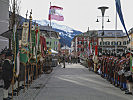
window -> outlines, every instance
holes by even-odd
[[[112,40],[111,45],[115,45],[115,41],[113,41]]]
[[[121,45],[121,42],[119,41],[118,40],[117,45]]]
[[[108,45],[108,42],[105,42],[104,45]]]
[[[102,45],[102,42],[100,42],[100,45]]]
[[[126,41],[123,41],[123,45],[126,45]]]
[[[110,45],[110,42],[108,41],[107,40],[106,45]]]
[[[103,42],[103,45],[105,45],[105,42]]]
[[[49,44],[49,42],[46,43]]]
[[[57,41],[55,41],[54,44],[57,45]]]
[[[51,45],[51,40],[49,43],[50,47]]]

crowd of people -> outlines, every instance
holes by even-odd
[[[112,84],[117,87],[118,87],[123,91],[125,91],[125,94],[132,94],[133,92],[133,74],[130,70],[130,53],[128,52],[126,53],[121,56],[115,55],[116,54],[111,54],[103,53],[100,57],[99,55],[96,60],[96,57],[93,57],[93,55],[90,55],[86,62],[87,62],[87,65],[88,69],[93,71],[98,74],[102,77],[106,79]]]
[[[52,65],[52,56],[48,55],[46,55],[44,60],[42,62],[40,57],[39,59],[38,57],[37,63],[36,60],[32,59],[30,59],[30,61],[26,64],[20,62],[19,72],[18,76],[16,73],[17,73],[16,69],[14,69],[14,63],[12,50],[8,49],[4,50],[0,53],[0,80],[3,80],[3,84],[2,89],[3,87],[3,100],[11,100],[12,98],[12,96],[17,96],[19,91],[22,89],[25,90],[25,88],[28,88],[31,83],[32,85],[32,81],[33,81],[39,77],[43,73],[47,74],[51,73],[53,68],[51,67]]]
[[[35,80],[38,76],[42,74],[43,72],[47,74],[51,72],[52,72],[52,66],[51,68],[52,62],[52,56],[48,55],[47,54],[45,58],[42,62],[41,59],[36,62],[38,63],[32,62],[32,60],[31,58],[31,63],[29,63],[25,65],[21,63],[20,64],[19,74],[18,76],[14,76],[14,66],[13,55],[11,50],[3,50],[0,55],[0,79],[2,79],[4,83],[3,90],[4,95],[3,96],[3,100],[10,100],[12,99],[8,96],[11,95],[16,95],[16,94],[20,89],[24,89],[24,86],[28,86],[28,84],[32,83],[32,80]],[[100,56],[93,56],[91,53],[90,55],[86,60],[87,68],[88,66],[89,71],[93,71],[98,74],[102,77],[106,79],[112,84],[117,87],[118,87],[123,91],[125,91],[125,94],[132,94],[133,90],[133,74],[130,70],[130,54],[128,51],[127,53],[120,56],[112,54],[104,53]],[[63,68],[65,68],[65,62],[72,64],[81,62],[80,61],[80,58],[78,57],[62,55],[63,56],[58,55],[60,56],[57,56],[59,64],[62,63],[63,63]],[[12,91],[8,91],[11,87],[12,81],[14,78],[14,83],[13,93]],[[19,86],[18,84],[19,81]],[[11,94],[12,93],[14,94]]]

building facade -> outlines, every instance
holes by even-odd
[[[0,0],[0,14],[1,12],[0,17],[0,34],[1,34],[9,29],[9,0]],[[0,51],[6,47],[8,48],[8,39],[0,36]]]
[[[130,46],[129,43],[128,39],[125,33],[121,30],[104,30],[104,35],[102,30],[90,30],[80,35],[75,36],[71,44],[71,48],[73,48],[73,54],[81,57],[87,57],[89,43],[91,43],[92,47],[92,53],[96,52],[95,51],[95,48],[97,44],[98,50],[98,54],[106,53],[110,53],[110,54],[114,53],[121,54],[127,51],[129,46]],[[132,48],[133,46],[133,41],[132,43]],[[130,37],[133,36],[133,35],[130,35]]]
[[[47,48],[50,48],[56,51],[60,50],[59,49],[59,33],[54,31],[52,28],[53,27],[47,26],[40,26],[40,30],[42,35],[44,35],[45,38],[46,36],[46,40]]]
[[[99,30],[98,33],[98,47],[101,53],[101,49],[103,53],[116,53],[120,54],[126,52],[127,48],[129,42],[125,33],[124,34],[122,30],[104,30],[104,34],[102,37],[101,35],[103,31],[101,30]],[[102,41],[103,38],[103,43]]]

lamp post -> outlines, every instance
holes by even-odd
[[[102,47],[102,54],[103,52],[103,41],[104,29],[104,17],[106,17],[110,17],[108,16],[104,16],[105,14],[105,10],[109,8],[110,7],[103,6],[102,7],[98,7],[99,10],[100,8],[102,15],[103,16],[96,16],[98,17],[102,17],[102,28],[103,34],[102,32],[101,37],[102,45],[101,43]],[[110,22],[109,19],[109,18],[108,19],[107,23],[108,22]],[[96,22],[100,22],[98,20],[98,18]]]

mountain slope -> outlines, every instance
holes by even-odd
[[[52,22],[51,25],[53,29],[57,32],[59,32],[60,38],[60,40],[59,40],[61,44],[61,46],[66,45],[70,47],[71,46],[71,42],[75,35],[81,34],[81,32],[76,30],[74,30],[74,29],[64,25],[60,25],[56,23]],[[37,23],[41,25],[46,26],[49,24],[49,21],[45,20],[36,20],[36,24]]]

